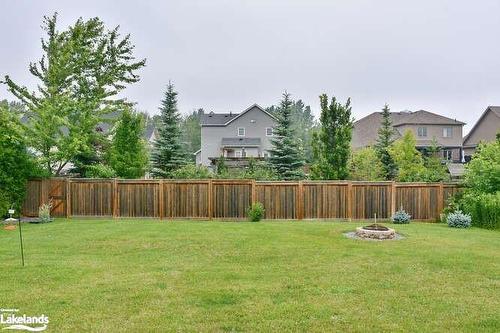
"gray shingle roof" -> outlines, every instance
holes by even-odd
[[[203,125],[222,125],[239,115],[236,113],[217,113],[210,112],[210,113],[201,115],[200,124]]]
[[[261,142],[260,138],[237,137],[232,137],[230,138],[222,138],[222,142],[221,143],[223,147],[235,147],[254,146],[260,146]]]
[[[393,126],[395,128],[394,139],[399,138],[402,134],[397,129],[400,125],[410,124],[417,125],[415,124],[430,125],[434,124],[439,125],[464,125],[464,123],[459,121],[423,110],[413,112],[409,111],[393,112],[390,113]],[[380,127],[382,119],[382,112],[375,112],[363,118],[362,118],[354,123],[352,142],[354,148],[368,146],[374,144],[378,136],[378,131]]]

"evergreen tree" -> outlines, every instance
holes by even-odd
[[[160,111],[161,111],[160,120],[158,131],[158,135],[154,144],[152,155],[152,175],[157,177],[170,178],[172,172],[178,169],[187,163],[185,154],[180,139],[181,134],[179,126],[180,118],[177,106],[177,92],[175,92],[173,84],[169,82],[168,86],[161,104]]]
[[[311,167],[311,175],[313,179],[346,179],[349,174],[348,162],[351,154],[350,144],[351,144],[353,121],[351,117],[351,112],[350,97],[347,101],[345,105],[340,104],[333,96],[329,106],[327,94],[320,95],[321,114],[320,119],[320,130],[313,135],[313,164]]]
[[[389,107],[386,103],[382,110],[382,121],[381,126],[378,131],[378,138],[375,147],[378,157],[383,165],[384,171],[384,176],[386,180],[394,179],[396,172],[396,167],[394,161],[389,153],[389,149],[393,142],[394,131],[390,115],[390,111]]]
[[[140,178],[144,176],[148,162],[148,156],[144,141],[142,137],[144,129],[143,116],[134,112],[127,108],[123,111],[114,131],[109,157],[109,164],[115,171],[118,177],[125,178]]]
[[[299,141],[297,140],[295,131],[292,126],[291,111],[292,102],[289,94],[285,92],[281,101],[280,106],[276,115],[277,119],[277,123],[273,130],[274,137],[271,140],[273,147],[270,151],[271,155],[269,161],[271,165],[282,179],[287,180],[296,179],[300,179],[304,177],[304,173],[302,169],[304,165],[303,151]]]

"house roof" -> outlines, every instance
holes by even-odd
[[[483,119],[489,111],[490,111],[498,117],[500,118],[500,106],[488,106],[484,112],[482,114],[478,120],[474,125],[467,135],[464,138],[463,144],[466,145],[466,142],[469,138],[471,134],[475,131],[482,121]]]
[[[221,146],[225,147],[241,147],[260,146],[261,142],[260,138],[238,137],[233,137],[229,138],[222,138]]]
[[[394,133],[394,139],[400,138],[402,134],[397,128],[403,125],[456,125],[463,126],[465,123],[424,110],[420,110],[418,111],[410,111],[390,112],[391,121],[395,130]],[[355,122],[354,121],[354,126],[352,142],[354,147],[359,147],[368,146],[374,143],[378,137],[378,133],[382,120],[382,112],[375,112],[371,114]]]
[[[200,120],[201,126],[226,126],[230,123],[236,119],[240,117],[255,107],[268,115],[272,118],[276,120],[275,116],[265,110],[257,104],[253,104],[242,112],[240,113],[217,113],[211,112],[207,114],[202,114]]]

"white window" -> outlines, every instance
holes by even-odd
[[[264,152],[263,153],[263,157],[266,158],[270,157],[270,153],[266,151]]]
[[[242,154],[241,151],[236,151],[235,154],[236,157],[241,157]]]
[[[452,160],[452,150],[446,149],[444,150],[443,151],[443,158],[446,160]]]
[[[427,137],[427,128],[425,127],[418,127],[417,132],[418,137]]]
[[[266,136],[273,136],[273,128],[271,127],[266,127]]]
[[[452,136],[452,127],[444,127],[443,130],[443,137],[446,138],[451,138]]]
[[[243,127],[238,127],[237,131],[237,135],[240,136],[245,136],[245,128]]]

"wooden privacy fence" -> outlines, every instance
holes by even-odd
[[[436,220],[450,197],[461,189],[455,184],[430,183],[363,182],[347,181],[309,181],[287,182],[281,181],[265,182],[249,180],[133,180],[53,178],[51,179],[29,180],[23,210],[24,216],[37,216],[39,205],[52,201],[52,215],[62,217],[147,217],[165,219],[245,219],[248,207],[254,202],[260,202],[265,206],[265,219],[361,219],[372,218],[376,213],[379,218],[388,218],[398,209],[402,207],[417,220]]]

